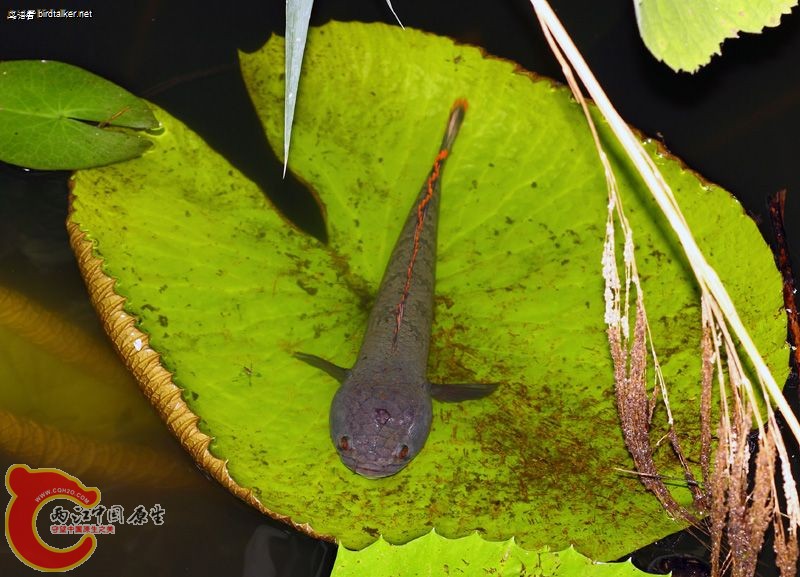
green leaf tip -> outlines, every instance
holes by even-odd
[[[637,21],[641,37],[652,54],[675,71],[695,72],[710,61],[712,56],[721,53],[721,45],[726,39],[738,37],[740,32],[759,33],[765,28],[779,25],[781,16],[790,12],[797,4],[797,0],[697,0],[688,2],[681,0],[634,0]]]
[[[337,539],[346,548],[366,547],[381,535],[391,543],[404,543],[435,529],[450,538],[479,530],[486,539],[501,540],[513,535],[522,547],[562,549],[572,543],[593,559],[613,559],[681,528],[635,480],[614,471],[632,468],[619,431],[605,326],[601,261],[607,202],[604,176],[580,111],[566,90],[516,70],[512,63],[484,57],[478,49],[397,26],[334,23],[310,30],[302,90],[298,100],[291,167],[323,202],[331,241],[324,246],[288,225],[257,188],[183,124],[158,110],[166,129],[153,151],[130,162],[75,174],[71,223],[91,238],[111,287],[125,298],[125,317],[150,337],[147,344],[126,341],[127,327],[115,342],[124,355],[152,364],[156,350],[194,416],[175,417],[176,428],[192,417],[213,441],[209,453],[226,462],[231,477],[265,509],[313,534]],[[476,402],[434,405],[433,431],[420,455],[401,474],[381,480],[362,479],[342,465],[328,435],[328,411],[337,383],[291,355],[296,351],[323,356],[339,366],[352,366],[365,328],[369,306],[407,212],[434,160],[452,102],[463,96],[471,105],[443,175],[437,267],[437,295],[429,374],[431,381],[502,383],[492,397]],[[672,387],[672,407],[686,453],[696,450],[700,325],[697,289],[671,230],[618,147],[608,145],[641,254],[640,269],[664,373]],[[781,306],[781,280],[755,225],[725,190],[706,184],[651,142],[646,147],[673,189],[696,236],[731,293],[775,375],[785,370],[785,323],[773,312]],[[275,35],[259,53],[241,56],[243,74],[273,150],[282,151],[284,42]],[[172,404],[153,380],[142,385],[170,419]],[[656,455],[665,475],[682,475],[665,448]],[[681,504],[692,500],[687,489],[674,489]],[[184,445],[197,456],[206,446],[199,442]],[[662,431],[666,418],[659,412],[652,427]],[[96,263],[83,269],[89,278],[101,267]],[[608,128],[599,122],[602,137],[610,143]]]
[[[505,541],[486,541],[476,533],[457,539],[447,539],[433,531],[404,545],[392,545],[381,538],[368,547],[360,551],[350,551],[340,545],[331,577],[355,577],[367,574],[377,577],[386,577],[398,575],[398,568],[402,567],[402,574],[407,577],[460,574],[479,575],[557,577],[572,577],[578,575],[586,577],[639,577],[647,574],[634,567],[630,561],[618,563],[597,563],[579,553],[571,546],[561,551],[551,551],[546,548],[538,551],[529,551],[518,546],[512,538]]]
[[[70,170],[100,166],[133,158],[140,155],[151,146],[151,140],[135,131],[150,131],[158,128],[159,124],[146,102],[112,83],[80,68],[62,62],[38,60],[0,61],[0,160],[29,168],[47,170]]]

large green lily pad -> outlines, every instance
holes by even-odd
[[[418,32],[379,25],[333,24],[311,31],[298,100],[290,167],[318,193],[327,218],[331,244],[326,247],[284,222],[258,189],[184,126],[162,111],[157,114],[166,129],[154,150],[127,164],[77,173],[70,226],[89,284],[111,334],[172,428],[202,462],[205,443],[189,436],[175,393],[163,393],[171,377],[159,369],[156,350],[204,432],[214,438],[209,451],[222,460],[211,467],[218,478],[254,492],[241,496],[313,533],[335,537],[346,547],[361,548],[379,537],[398,544],[435,529],[450,538],[476,530],[492,541],[513,537],[527,549],[573,545],[592,558],[611,559],[679,528],[637,481],[614,470],[631,467],[614,409],[612,367],[605,335],[601,253],[606,214],[605,180],[579,109],[565,89],[516,71],[512,63],[485,58],[477,49]],[[433,160],[452,101],[467,97],[470,109],[444,174],[440,226],[436,319],[429,372],[433,381],[503,383],[496,393],[483,401],[435,406],[433,430],[424,451],[400,474],[377,481],[357,477],[340,463],[327,434],[327,411],[336,386],[332,379],[291,357],[293,350],[317,354],[347,367],[354,361],[372,298],[402,221]],[[610,145],[637,243],[651,321],[685,448],[696,448],[700,321],[697,290],[675,238],[616,146]],[[673,187],[702,246],[727,285],[771,367],[784,367],[780,280],[755,226],[728,192],[705,183],[651,143],[647,146]],[[243,72],[273,148],[282,151],[283,41],[276,36],[257,54],[242,57]],[[97,258],[126,300],[125,314],[99,268]],[[657,457],[675,474],[666,448]],[[678,489],[675,496],[686,503],[689,492]]]

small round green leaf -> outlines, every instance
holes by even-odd
[[[152,346],[212,441],[211,453],[224,460],[237,486],[252,489],[259,505],[315,533],[335,537],[348,548],[364,547],[381,535],[391,543],[405,542],[435,529],[450,538],[477,530],[493,541],[514,536],[526,549],[575,547],[595,559],[612,559],[680,528],[636,480],[615,470],[632,466],[622,439],[614,403],[612,366],[605,334],[601,257],[607,205],[604,175],[580,110],[565,89],[517,71],[512,63],[486,58],[476,49],[423,33],[379,25],[333,23],[310,32],[296,114],[290,167],[319,194],[329,223],[330,245],[321,245],[282,220],[258,189],[179,122],[159,112],[166,129],[152,152],[132,162],[76,174],[71,225],[88,236],[148,341],[117,318],[130,318],[97,301],[116,342],[135,370],[152,366]],[[396,236],[433,160],[453,100],[467,98],[470,108],[443,176],[435,322],[428,376],[435,382],[486,382],[502,384],[493,396],[477,402],[435,404],[433,432],[421,454],[400,474],[377,481],[356,476],[341,464],[328,436],[328,408],[337,383],[291,356],[295,350],[322,356],[341,366],[353,365],[370,306]],[[617,169],[625,207],[634,228],[648,309],[684,449],[695,452],[698,432],[700,317],[698,291],[678,243],[602,121],[599,128]],[[756,227],[729,193],[705,183],[651,143],[647,147],[670,183],[700,244],[728,287],[746,324],[777,375],[786,367],[780,279]],[[282,151],[284,39],[275,36],[259,53],[242,57],[244,75],[273,148]],[[147,381],[146,391],[170,421],[175,403],[164,403],[160,385]],[[666,474],[680,475],[666,446],[656,454]],[[91,288],[101,276],[90,262],[83,267]],[[658,411],[653,434],[664,430],[664,415]],[[686,504],[689,491],[677,488],[675,497]],[[184,442],[195,455],[198,443]]]
[[[780,23],[781,16],[790,12],[797,4],[795,0],[634,0],[639,30],[645,45],[655,57],[676,71],[694,72],[710,61],[712,56],[720,53],[720,47],[726,39],[738,37],[740,32],[759,33],[766,27],[774,27]]]
[[[0,61],[0,161],[35,169],[66,170],[105,165],[139,156],[151,145],[148,139],[131,131],[157,128],[158,124],[146,102],[108,81],[75,66],[53,61]]]

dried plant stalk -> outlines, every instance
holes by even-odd
[[[727,520],[726,497],[730,482],[730,470],[727,457],[730,447],[730,440],[727,434],[730,428],[725,426],[724,421],[721,421],[718,430],[719,438],[715,464],[711,478],[711,485],[715,490],[710,494],[711,560],[711,575],[717,576],[722,573],[721,561],[722,557],[722,540]]]
[[[785,445],[781,442],[775,442],[776,450],[779,456],[780,469],[782,484],[782,492],[786,502],[786,510],[785,515],[780,509],[778,499],[774,499],[773,518],[775,541],[776,563],[782,577],[795,577],[797,570],[798,557],[800,553],[798,549],[798,518],[800,518],[800,501],[798,497],[797,485],[791,474],[791,463]],[[770,414],[770,430],[779,431],[774,414]],[[773,487],[773,492],[777,494],[777,488]],[[780,441],[779,435],[776,440]]]
[[[668,437],[694,496],[695,508],[702,513],[711,510],[712,575],[720,575],[728,565],[734,577],[752,576],[770,519],[775,526],[775,547],[782,576],[795,577],[798,554],[798,525],[800,521],[800,502],[790,468],[788,454],[776,425],[772,407],[767,403],[767,427],[759,411],[755,390],[747,377],[729,327],[755,367],[762,397],[774,401],[796,439],[800,442],[800,425],[751,339],[716,272],[706,262],[668,185],[635,136],[615,111],[546,0],[531,0],[546,38],[586,116],[605,173],[609,197],[607,226],[603,257],[606,307],[605,313],[615,377],[617,402],[624,438],[642,483],[657,496],[666,510],[673,516],[694,519],[693,515],[675,502],[655,468],[649,430],[657,396],[660,392],[668,419]],[[573,71],[573,66],[652,193],[680,241],[699,286],[703,313],[700,465],[707,492],[701,491],[682,453],[668,401],[667,392],[650,333],[634,255],[633,233],[624,215],[613,174]],[[720,392],[719,442],[713,470],[711,466],[711,400],[715,372]],[[624,235],[624,284],[620,279],[616,254],[615,231],[617,224]],[[646,384],[648,339],[656,381],[652,403],[648,406]],[[753,480],[750,487],[751,455],[749,436],[755,420],[759,437]],[[781,489],[786,501],[786,513],[781,513],[775,479],[776,457],[780,461]],[[633,291],[637,297],[633,338],[629,334],[628,312]],[[724,538],[732,551],[727,563],[723,563],[722,551]]]
[[[730,386],[728,390],[724,381],[722,362],[718,362],[716,368],[720,385],[720,400],[724,415],[720,427],[717,467],[724,468],[719,481],[711,484],[715,503],[718,499],[723,503],[718,507],[712,506],[712,539],[719,540],[723,527],[732,554],[730,558],[730,573],[736,577],[747,577],[754,574],[758,554],[763,546],[765,529],[772,520],[775,536],[775,548],[782,576],[795,575],[798,551],[796,519],[800,516],[796,486],[790,472],[789,458],[772,408],[767,405],[767,418],[762,420],[752,395],[752,388],[746,386],[746,378],[732,339],[725,324],[717,324],[718,334],[716,354],[721,357],[719,350],[724,347]],[[748,485],[751,464],[748,442],[753,420],[757,421],[759,448],[751,490]],[[779,461],[784,481],[780,489],[786,501],[786,514],[780,511],[778,492],[775,482],[777,461]],[[711,316],[720,315],[712,299],[706,298],[703,303]],[[712,564],[712,575],[716,576],[726,569],[718,563]],[[719,549],[712,546],[713,562],[720,553]],[[788,530],[784,532],[784,523],[788,523]]]
[[[698,522],[694,515],[675,501],[658,472],[653,457],[653,451],[649,436],[649,416],[646,383],[647,350],[644,308],[641,299],[638,299],[633,339],[629,351],[625,344],[620,323],[610,327],[608,331],[614,365],[617,405],[626,445],[632,457],[641,481],[659,500],[664,508],[674,517],[681,518],[693,523]]]
[[[770,218],[775,237],[776,251],[776,261],[783,278],[783,291],[785,307],[787,314],[790,335],[800,336],[800,313],[798,313],[795,295],[795,285],[784,225],[786,189],[779,191],[770,198],[769,205]],[[794,337],[793,342],[793,360],[796,368],[800,368],[800,347]]]
[[[715,349],[712,337],[713,326],[709,317],[706,306],[702,306],[702,337],[701,341],[702,371],[700,407],[700,466],[704,486],[708,487],[711,479],[711,410],[715,353]],[[709,497],[705,495],[701,502],[695,503],[702,512],[707,512],[710,506]]]
[[[686,255],[689,264],[703,292],[709,292],[713,297],[720,321],[729,323],[756,370],[766,397],[771,398],[783,415],[794,437],[800,442],[800,423],[783,397],[781,389],[770,372],[743,324],[724,286],[715,271],[706,261],[683,217],[669,186],[664,180],[654,163],[631,130],[615,110],[546,0],[530,0],[548,39],[557,36],[557,48],[563,51],[578,74],[581,80],[648,187],[676,235]],[[745,387],[750,387],[749,381],[744,381]],[[562,55],[562,68],[566,61]]]
[[[775,541],[776,563],[783,577],[793,577],[797,574],[798,544],[798,500],[797,487],[791,475],[791,464],[785,447],[776,443],[775,450],[779,455],[781,472],[782,488],[786,503],[786,516],[781,512],[778,498],[773,498],[773,518]],[[769,203],[769,211],[775,237],[775,260],[783,278],[784,307],[787,313],[789,342],[792,348],[792,365],[795,372],[800,368],[800,318],[795,297],[796,289],[784,224],[786,190],[781,190],[771,197]],[[775,414],[769,414],[769,431],[779,432]],[[772,494],[778,496],[778,490],[775,485],[776,474],[772,473]]]
[[[775,474],[774,466],[776,455],[776,448],[771,430],[769,434],[764,434],[759,437],[755,468],[755,479],[750,501],[747,523],[749,532],[748,543],[750,554],[740,561],[744,565],[740,571],[740,575],[754,575],[756,568],[757,556],[763,546],[765,534],[772,519],[773,505],[777,501],[773,481]]]
[[[592,121],[587,104],[567,62],[561,53],[547,26],[542,22],[544,34],[559,62],[575,97],[581,105],[588,122],[601,162],[604,167],[609,197],[606,233],[602,263],[605,282],[606,311],[605,316],[614,367],[617,404],[625,441],[644,486],[653,493],[672,516],[695,524],[698,520],[691,512],[677,503],[667,488],[655,465],[649,433],[655,402],[648,402],[646,381],[648,346],[649,341],[655,376],[667,413],[671,444],[683,467],[685,476],[697,500],[702,498],[693,476],[680,449],[669,404],[666,387],[651,336],[644,303],[644,297],[636,265],[633,232],[624,213],[614,174]],[[617,268],[615,225],[617,221],[623,233],[623,256],[625,283],[621,283]],[[631,295],[635,290],[636,312],[633,341],[630,340],[628,319]]]

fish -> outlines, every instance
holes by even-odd
[[[432,421],[432,399],[448,402],[457,402],[485,397],[497,389],[497,384],[433,384],[426,378],[433,319],[438,219],[442,173],[467,110],[467,100],[459,99],[453,104],[440,148],[432,167],[410,211],[387,264],[379,290],[369,316],[366,330],[354,366],[348,370],[315,355],[296,352],[295,357],[327,373],[341,383],[331,402],[329,418],[330,436],[343,464],[352,471],[367,478],[383,478],[398,473],[421,451],[429,435]]]

